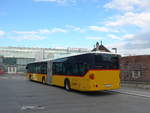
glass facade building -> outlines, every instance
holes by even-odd
[[[57,58],[63,56],[69,56],[67,55],[82,53],[90,51],[86,49],[76,48],[59,49],[53,48],[41,48],[35,47],[31,48],[25,47],[0,47],[0,69],[3,69],[5,72],[10,73],[25,72],[25,68],[27,64],[35,61],[39,61],[41,60]]]

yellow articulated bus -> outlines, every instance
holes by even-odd
[[[59,58],[57,59],[44,61],[31,63],[27,65],[26,70],[27,68],[27,77],[31,80],[32,80],[44,83],[63,87],[67,90],[72,90],[70,89],[81,91],[92,91],[109,90],[116,89],[120,88],[120,77],[119,60],[120,56],[117,54],[96,52],[92,52],[90,53],[86,53],[67,57]]]

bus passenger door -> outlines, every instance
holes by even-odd
[[[47,76],[46,83],[49,84],[51,83],[52,70],[52,61],[48,61],[47,64]]]

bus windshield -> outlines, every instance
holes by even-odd
[[[94,60],[95,58],[94,62],[95,60],[95,68],[98,69],[119,69],[119,55],[111,54],[95,54]]]

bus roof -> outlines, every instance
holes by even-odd
[[[110,54],[119,55],[119,54],[107,52],[94,51],[92,52],[90,52],[80,53],[68,55],[57,58],[51,59],[53,60],[63,58],[75,56],[87,54],[93,54],[97,53],[102,54]]]
[[[39,61],[36,61],[29,64],[33,64],[32,63],[45,62],[59,59],[64,58],[75,56],[87,54],[93,54],[97,53],[102,54],[106,54],[119,55],[119,54],[108,52],[104,52],[96,51],[92,51],[94,52],[90,52],[80,53],[74,54],[63,56],[57,58],[51,59],[47,59]]]

